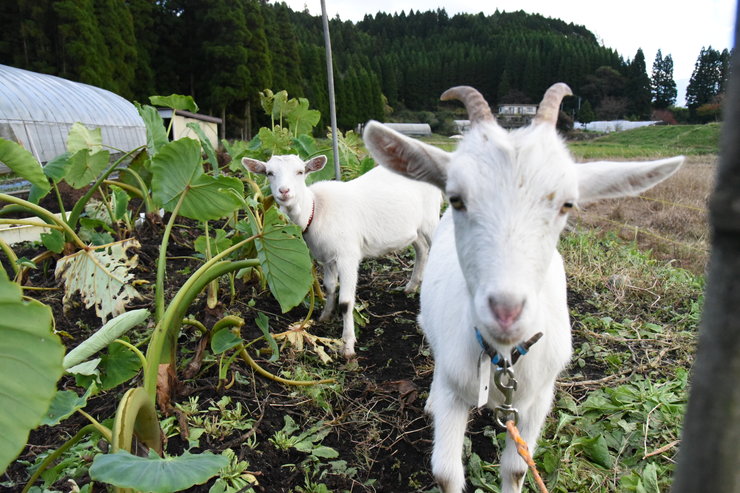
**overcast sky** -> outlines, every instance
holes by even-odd
[[[359,21],[367,14],[421,11],[444,8],[450,17],[459,12],[492,14],[497,9],[508,12],[522,10],[582,25],[594,33],[602,44],[617,51],[625,59],[632,59],[639,48],[643,50],[649,76],[658,48],[664,56],[671,54],[674,62],[674,75],[678,88],[678,104],[684,104],[685,90],[702,47],[710,47],[720,50],[734,46],[734,29],[736,4],[734,0],[623,0],[619,1],[569,0],[457,0],[451,3],[438,0],[325,0],[328,15],[332,18],[338,15],[342,20]],[[321,0],[284,0],[293,10],[301,11],[307,8],[312,15],[321,15]]]

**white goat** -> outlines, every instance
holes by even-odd
[[[438,189],[427,184],[405,178],[382,167],[377,167],[350,182],[320,181],[308,187],[305,182],[307,174],[322,169],[327,161],[325,156],[318,156],[304,162],[296,155],[273,156],[267,163],[246,157],[241,162],[251,172],[267,175],[274,198],[291,220],[302,228],[304,238],[313,256],[323,266],[323,281],[326,291],[326,302],[320,317],[321,322],[328,320],[335,308],[337,279],[339,283],[339,311],[343,320],[343,353],[346,358],[354,357],[356,340],[353,315],[359,264],[363,258],[380,256],[413,245],[416,256],[414,268],[404,291],[412,292],[419,286],[428,255],[432,235],[438,223],[443,196]]]
[[[494,377],[480,377],[492,368],[488,355],[514,356],[513,348],[540,332],[543,338],[511,368],[518,382],[512,404],[518,411],[518,424],[522,437],[534,448],[552,401],[556,377],[568,363],[572,349],[564,267],[556,246],[570,210],[578,203],[640,193],[672,174],[683,162],[683,156],[651,162],[635,163],[599,162],[576,164],[555,129],[561,99],[572,93],[566,84],[558,83],[548,89],[531,126],[508,133],[498,125],[483,97],[474,89],[463,85],[444,92],[442,100],[459,99],[466,105],[473,126],[451,154],[406,137],[376,122],[367,123],[363,141],[377,161],[404,175],[434,184],[446,192],[451,207],[443,216],[435,234],[421,291],[419,320],[433,352],[436,366],[426,407],[434,422],[433,474],[444,493],[459,493],[465,485],[462,451],[469,409],[481,402],[494,409],[503,404],[503,394],[497,389],[490,391]],[[502,492],[520,492],[527,466],[517,455],[512,439],[508,439],[501,460]],[[504,422],[514,414],[504,409],[502,420],[497,411],[497,420]]]

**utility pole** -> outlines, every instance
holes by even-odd
[[[325,0],[321,0],[321,4],[323,24],[325,47],[327,71],[329,106],[331,124],[333,153],[335,173],[335,179],[340,181],[341,177],[338,151],[337,128],[336,119],[335,96],[333,74],[333,67],[330,36],[328,20],[325,3]]]

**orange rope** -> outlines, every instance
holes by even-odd
[[[537,485],[539,489],[540,493],[548,493],[547,489],[543,481],[529,452],[527,443],[522,438],[513,420],[508,420],[506,423],[506,428],[516,445],[517,451],[522,458],[528,465]]]

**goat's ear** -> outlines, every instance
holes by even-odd
[[[305,171],[308,173],[317,171],[321,170],[326,165],[327,159],[325,155],[319,155],[312,158],[304,163],[305,167]]]
[[[255,159],[244,157],[242,160],[242,164],[247,170],[257,174],[266,174],[266,163]]]
[[[585,203],[602,199],[636,195],[652,187],[670,176],[680,167],[684,160],[684,155],[660,160],[644,162],[610,162],[602,161],[577,164],[579,183],[579,203]]]
[[[432,184],[444,190],[447,177],[447,166],[449,162],[449,157],[448,153],[432,146],[407,137],[375,121],[369,121],[365,128],[363,136],[364,142],[369,151],[378,163],[407,177]]]

